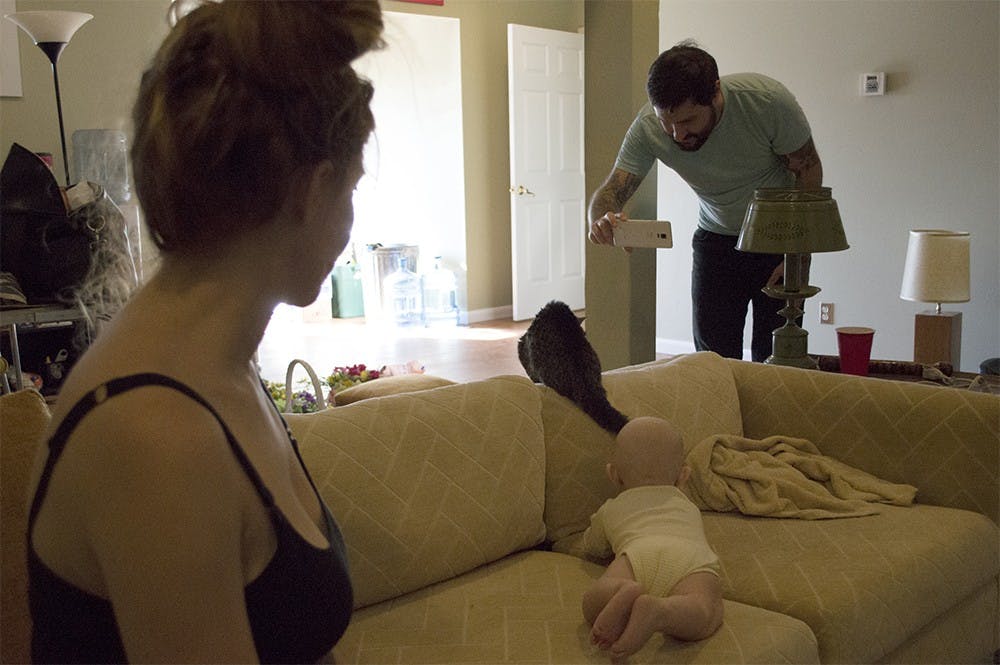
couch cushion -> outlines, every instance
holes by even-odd
[[[414,392],[453,384],[456,382],[450,380],[425,374],[405,374],[382,377],[377,380],[360,383],[335,393],[332,400],[336,406],[344,406],[365,399],[409,392]]]
[[[880,506],[880,515],[859,518],[812,521],[789,519],[751,518],[735,514],[703,513],[706,535],[721,560],[724,597],[796,617],[810,626],[818,639],[822,662],[878,662],[938,617],[987,584],[993,584],[1000,569],[1000,529],[980,513],[917,504],[911,507]]]
[[[0,607],[0,663],[30,663],[30,641],[31,623],[28,610],[26,557],[27,495],[34,458],[40,440],[50,420],[49,410],[42,396],[36,390],[27,389],[0,396],[0,492],[0,548],[2,552],[2,569]]]
[[[735,383],[728,363],[715,353],[704,352],[607,372],[602,377],[610,402],[629,417],[658,416],[668,419],[681,430],[688,450],[709,435],[718,434],[743,435]],[[546,443],[546,494],[545,517],[548,538],[554,542],[583,530],[589,525],[590,517],[604,501],[617,493],[617,488],[607,480],[604,469],[614,438],[567,400],[548,388],[542,388],[542,411]]]
[[[917,663],[982,663],[991,662],[990,654],[995,654],[1000,647],[1000,630],[996,623],[998,604],[998,587],[994,579],[985,585],[914,635],[909,640],[889,654],[880,662],[901,665]],[[996,655],[992,655],[992,662],[996,662]]]
[[[604,568],[566,555],[534,551],[514,555],[447,582],[357,612],[335,651],[337,662],[370,663],[591,663],[608,664],[608,655],[590,648],[588,628],[581,611],[581,596]],[[726,600],[723,627],[708,640],[686,643],[656,635],[629,662],[640,663],[818,663],[816,641],[808,627],[794,618]]]
[[[917,502],[976,510],[1000,523],[1000,445],[1000,397],[945,387],[729,360],[737,386],[745,436],[758,439],[777,434],[807,439],[827,455],[886,480],[918,487]]]
[[[299,414],[286,418],[300,443],[303,458],[323,497],[338,521],[347,544],[357,607],[363,607],[460,574],[512,552],[533,546],[543,538],[544,456],[539,397],[536,387],[524,377],[502,377],[365,401],[312,414]]]

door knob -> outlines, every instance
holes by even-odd
[[[516,186],[516,188],[512,186],[508,189],[511,193],[515,193],[520,196],[525,195],[535,196],[535,194],[522,185]]]

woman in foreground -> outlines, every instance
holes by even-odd
[[[144,75],[134,111],[133,173],[149,229],[162,252],[161,268],[91,346],[65,383],[38,461],[29,525],[29,580],[35,661],[306,662],[326,658],[349,622],[352,597],[342,537],[302,464],[295,445],[257,376],[252,358],[276,304],[309,305],[348,240],[353,217],[352,192],[362,172],[361,153],[372,127],[371,86],[356,75],[350,62],[380,42],[382,20],[377,1],[345,0],[336,2],[222,2],[203,5],[177,22]]]

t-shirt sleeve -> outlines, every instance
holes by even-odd
[[[770,116],[773,123],[770,129],[772,147],[776,155],[786,155],[800,149],[811,138],[811,129],[805,114],[792,93],[783,85],[776,82],[772,106],[773,112]]]
[[[615,168],[620,169],[637,176],[645,177],[655,162],[655,156],[649,145],[647,137],[644,112],[640,112],[633,121],[624,138],[615,163]]]

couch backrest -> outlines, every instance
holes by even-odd
[[[730,365],[715,353],[703,352],[683,356],[674,360],[654,362],[607,372],[603,375],[603,382],[611,403],[628,417],[657,416],[667,419],[681,430],[688,450],[710,434],[743,434],[736,387]],[[567,400],[548,388],[542,388],[542,410],[546,447],[545,521],[548,539],[554,543],[585,529],[590,524],[590,517],[605,500],[615,495],[618,490],[606,479],[605,466],[614,441],[613,437]]]
[[[1000,523],[1000,477],[1000,397],[961,389],[728,360],[736,382],[746,437],[761,438],[778,433],[811,440],[821,452],[886,480],[917,486],[918,502],[974,510]]]
[[[50,420],[49,410],[42,396],[36,390],[28,389],[0,396],[0,548],[2,555],[0,586],[0,663],[30,663],[31,623],[27,598],[26,541],[27,519],[27,493],[34,459],[38,444]]]
[[[543,539],[544,459],[540,396],[536,387],[526,378],[510,376],[398,395],[370,399],[316,413],[287,416],[306,464],[323,497],[338,521],[347,546],[358,609],[463,573],[515,551],[534,546]]]

